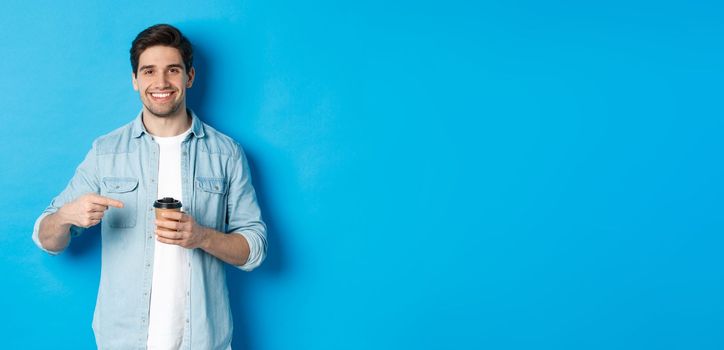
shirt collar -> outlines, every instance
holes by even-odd
[[[187,110],[190,114],[192,118],[191,132],[195,137],[200,138],[205,136],[203,124],[202,122],[192,110],[188,109]],[[142,119],[143,111],[141,111],[137,116],[132,123],[132,135],[135,139],[139,137],[144,133],[148,133],[143,123]]]

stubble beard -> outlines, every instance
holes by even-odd
[[[144,105],[149,112],[155,116],[161,118],[165,118],[173,116],[179,109],[181,105],[181,101],[173,104],[166,111],[166,107],[162,109],[153,107],[150,102],[145,102]]]

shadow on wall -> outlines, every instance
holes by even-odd
[[[97,262],[98,260],[100,262],[101,225],[99,224],[85,230],[80,236],[74,237],[63,254],[66,254],[74,258],[90,253],[98,256]]]
[[[206,98],[205,99],[208,89],[208,83],[211,78],[207,69],[208,66],[206,57],[203,48],[202,48],[194,42],[193,68],[194,68],[196,76],[193,85],[189,90],[187,94],[187,107],[192,109],[203,121],[208,123],[207,117]]]
[[[235,349],[243,349],[252,350],[260,348],[259,344],[264,342],[254,338],[252,320],[258,317],[249,313],[254,309],[250,306],[258,302],[251,296],[260,294],[251,292],[261,281],[280,277],[285,269],[284,258],[284,251],[282,241],[285,236],[281,221],[277,220],[274,210],[274,206],[267,195],[268,186],[264,180],[269,177],[254,154],[249,147],[244,147],[244,140],[237,140],[244,149],[251,171],[252,182],[256,192],[263,219],[267,225],[268,253],[267,258],[259,268],[251,272],[245,272],[227,264],[226,270],[229,295],[234,323],[234,332],[231,346]],[[197,79],[188,96],[188,106],[194,110],[202,119],[213,127],[215,120],[207,105],[208,98],[213,92],[211,86],[219,87],[222,83],[214,83],[215,77],[213,70],[213,66],[208,58],[210,54],[201,41],[195,41],[194,46],[194,63]],[[234,130],[222,130],[230,134],[234,134]]]

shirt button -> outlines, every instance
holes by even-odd
[[[189,319],[184,320],[187,322],[185,323],[189,323]]]
[[[187,152],[185,151],[182,153],[185,157],[187,154]]]

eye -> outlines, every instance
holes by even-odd
[[[151,75],[153,74],[153,70],[149,69],[145,70],[143,72],[144,75]]]
[[[180,69],[175,67],[172,68],[171,69],[170,67],[169,72],[174,73],[179,73],[180,71]]]

